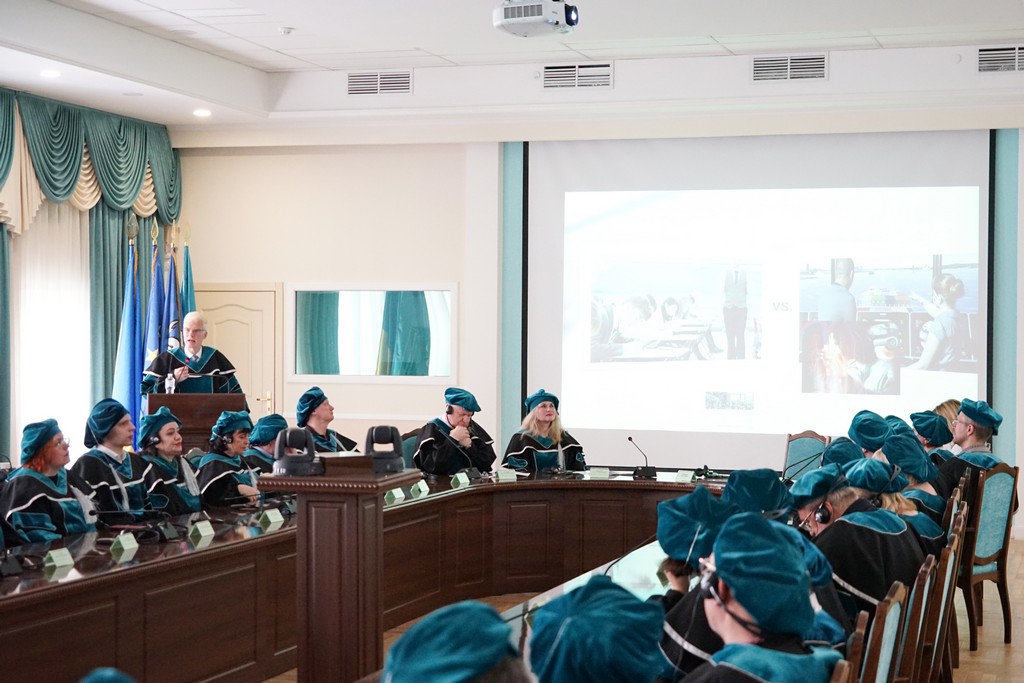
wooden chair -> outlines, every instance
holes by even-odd
[[[906,585],[895,580],[884,599],[878,603],[866,644],[863,668],[860,678],[861,683],[891,683],[894,679],[897,654],[902,647],[903,622],[905,617],[908,596]]]
[[[947,539],[952,530],[952,522],[963,501],[963,489],[959,486],[954,489],[949,498],[942,518],[941,527],[947,531]]]
[[[829,682],[830,683],[850,683],[851,679],[851,665],[846,659],[838,661],[833,669]]]
[[[939,679],[943,661],[948,659],[949,650],[947,646],[949,631],[950,613],[953,609],[953,602],[960,550],[962,546],[968,505],[963,504],[953,523],[953,533],[939,557],[932,593],[929,597],[924,629],[921,640],[921,664],[917,671],[916,683],[928,683]]]
[[[895,682],[910,683],[915,680],[916,674],[921,665],[923,650],[919,645],[923,634],[923,629],[930,596],[935,581],[937,561],[934,555],[928,555],[921,567],[913,585],[909,599],[906,618],[904,625],[902,647],[897,654]]]
[[[861,610],[858,614],[853,632],[847,641],[846,658],[850,666],[850,677],[853,682],[859,680],[861,668],[863,663],[866,640],[867,625],[869,620],[869,613],[865,610]]]
[[[830,437],[820,435],[813,431],[808,430],[797,434],[788,434],[787,439],[787,447],[785,463],[781,476],[788,481],[796,480],[805,471],[816,468],[821,462],[820,456],[830,441]]]
[[[987,580],[995,582],[999,592],[1004,624],[1004,642],[1010,644],[1012,637],[1007,565],[1012,514],[1020,468],[1001,463],[991,469],[978,472],[976,490],[974,494],[974,525],[969,522],[957,581],[957,585],[963,592],[968,620],[970,649],[974,652],[977,648],[977,628],[982,622],[980,611],[980,587],[982,582]]]

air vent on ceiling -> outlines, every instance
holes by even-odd
[[[411,93],[411,84],[412,76],[411,71],[389,71],[387,72],[369,72],[349,73],[347,91],[349,95],[380,94],[406,94]]]
[[[612,68],[610,62],[600,64],[544,66],[543,83],[543,88],[571,88],[594,87],[610,87],[612,83]]]
[[[803,56],[763,57],[753,58],[753,81],[823,79],[827,76],[825,55],[807,55]]]
[[[538,17],[543,16],[543,6],[540,2],[536,4],[524,4],[506,5],[503,9],[503,15],[505,20]]]
[[[1003,47],[1001,48],[984,48],[978,50],[978,72],[986,72],[1020,71],[1024,69],[1024,47]]]

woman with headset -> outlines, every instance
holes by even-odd
[[[0,502],[0,522],[8,545],[52,540],[68,535],[94,531],[92,503],[88,494],[88,485],[64,467],[69,461],[69,446],[56,420],[49,419],[24,426],[22,439],[21,466],[13,471],[4,484]]]
[[[587,470],[583,448],[562,426],[558,412],[559,398],[553,394],[541,389],[526,398],[524,404],[529,411],[522,423],[521,429],[511,436],[501,465],[520,471],[533,473],[543,470]]]
[[[223,411],[211,431],[211,451],[200,460],[198,467],[198,480],[203,507],[218,507],[240,503],[258,504],[260,496],[256,482],[258,474],[250,469],[241,456],[248,448],[249,436],[254,424],[246,411]]]
[[[197,479],[191,465],[182,456],[182,437],[180,431],[182,423],[166,406],[161,406],[157,412],[141,418],[139,442],[142,447],[140,454],[147,465],[144,475],[150,501],[154,508],[175,515],[201,511],[200,492]]]
[[[108,398],[100,401],[93,408],[87,420],[84,441],[89,450],[74,463],[71,470],[89,485],[102,522],[110,525],[130,523],[153,516],[153,509],[148,499],[144,476],[146,464],[139,455],[128,450],[132,446],[135,429],[127,409],[116,400]]]

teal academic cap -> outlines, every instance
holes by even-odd
[[[587,584],[553,600],[540,608],[534,618],[530,648],[530,666],[541,683],[570,683],[578,681],[600,681],[604,683],[635,683],[639,681],[653,681],[660,671],[663,660],[659,645],[665,611],[657,604],[642,601],[604,575],[592,576]]]
[[[417,623],[398,639],[388,652],[381,680],[385,683],[458,683],[474,680],[491,669],[505,657],[517,655],[510,639],[511,629],[492,607],[476,601],[463,601],[434,611]]]
[[[660,502],[657,507],[657,540],[668,557],[685,562],[697,570],[699,558],[710,556],[715,538],[724,521],[740,511],[735,505],[716,498],[704,486],[697,486],[690,494]]]
[[[848,431],[849,438],[865,450],[874,451],[881,447],[882,443],[892,432],[891,426],[878,414],[868,410],[862,410],[855,415]]]
[[[556,410],[559,408],[559,398],[555,395],[542,388],[532,394],[525,399],[525,405],[528,411],[532,411],[537,405],[543,402],[548,401],[552,402]]]
[[[896,434],[885,441],[881,449],[880,449],[889,463],[900,467],[903,471],[912,476],[920,483],[930,482],[936,479],[939,473],[935,464],[931,461],[916,435]]]
[[[831,492],[848,485],[839,465],[831,464],[818,469],[805,472],[793,485],[790,490],[795,508],[801,508],[816,500],[823,498]]]
[[[94,669],[81,679],[79,683],[136,683],[137,680],[115,668],[107,667],[101,667]]]
[[[897,472],[894,466],[873,458],[865,458],[861,460],[851,463],[845,467],[844,471],[850,486],[861,488],[873,494],[892,493],[900,492],[910,484],[901,471]]]
[[[52,419],[47,419],[40,422],[30,423],[23,428],[23,434],[21,444],[21,464],[24,465],[33,458],[46,443],[61,431],[56,420]]]
[[[714,562],[718,576],[732,591],[736,599],[765,631],[780,634],[803,634],[812,624],[815,615],[809,597],[810,584],[803,558],[803,548],[776,524],[755,513],[741,513],[731,518],[724,524],[714,545]]]
[[[142,417],[140,427],[138,439],[141,447],[146,447],[148,440],[152,437],[156,437],[163,426],[172,422],[176,422],[180,428],[183,424],[170,410],[167,406],[161,406],[156,412]]]
[[[940,446],[951,442],[953,437],[947,420],[936,412],[928,410],[911,414],[911,420],[916,432],[926,439],[928,443],[934,446]]]
[[[463,389],[456,387],[448,387],[444,393],[444,397],[447,404],[458,406],[468,411],[476,413],[482,410],[473,394]]]
[[[287,423],[284,417],[278,414],[274,413],[261,417],[255,424],[250,434],[249,441],[250,445],[264,445],[269,443],[274,440],[279,432],[288,427]]]
[[[977,401],[965,398],[961,401],[960,412],[979,425],[992,429],[993,436],[998,434],[998,429],[1003,420],[1003,416],[993,409],[984,401]]]
[[[812,587],[821,588],[829,586],[833,578],[833,572],[831,564],[822,552],[806,534],[802,533],[795,527],[781,522],[777,527],[794,542],[802,551],[804,565]]]
[[[85,431],[84,445],[90,449],[100,444],[113,428],[124,416],[128,414],[128,410],[119,402],[111,398],[100,400],[93,408],[87,420]]]
[[[318,386],[313,386],[301,395],[298,401],[296,410],[297,424],[300,427],[304,427],[313,411],[327,399],[324,393]]]
[[[237,430],[252,430],[253,426],[249,413],[244,411],[223,411],[218,418],[212,430],[213,437],[225,437]]]
[[[732,503],[745,512],[756,512],[772,519],[783,517],[791,511],[793,501],[791,494],[774,470],[763,468],[764,469],[736,470],[730,474],[721,496],[723,502]]]
[[[911,425],[901,418],[894,415],[889,415],[884,418],[894,434],[905,434],[915,436],[917,436]]]
[[[837,437],[829,442],[825,448],[822,455],[822,465],[835,464],[843,465],[864,457],[863,450],[856,444],[847,437]]]

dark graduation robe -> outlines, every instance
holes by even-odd
[[[14,470],[7,479],[0,497],[0,516],[15,534],[18,543],[49,541],[68,535],[95,531],[95,526],[88,519],[92,508],[87,485],[72,472],[62,469],[52,478],[34,470],[23,467]]]
[[[660,648],[666,661],[660,678],[674,683],[710,660],[713,654],[725,647],[722,639],[713,631],[708,623],[704,609],[704,598],[699,590],[694,589],[686,593],[667,610],[660,643]]]
[[[559,465],[559,450],[561,450],[565,470],[587,470],[583,448],[568,432],[563,431],[561,440],[557,444],[550,438],[519,430],[510,439],[501,464],[518,471],[535,472],[546,469],[556,469]]]
[[[145,455],[141,456],[148,466],[143,474],[152,508],[175,516],[201,510],[200,493],[196,476],[187,460],[181,457],[176,457],[169,461],[158,455]]]
[[[941,524],[948,501],[937,494],[933,494],[921,489],[915,489],[904,489],[901,493],[912,502],[917,507],[918,511],[924,513],[936,523]]]
[[[213,507],[234,505],[247,502],[247,498],[238,491],[238,484],[255,487],[258,474],[252,471],[240,456],[230,456],[214,453],[208,453],[200,460],[197,477],[203,505]]]
[[[147,465],[136,453],[126,453],[121,462],[97,447],[83,454],[70,469],[87,484],[93,497],[96,508],[100,513],[100,522],[109,525],[129,523],[151,516],[153,509],[149,503],[144,476]]]
[[[708,661],[685,678],[686,683],[722,682],[729,683],[773,682],[827,683],[836,664],[842,657],[838,652],[825,648],[805,648],[799,637],[794,635],[780,636],[769,634],[761,644],[727,644]]]
[[[275,460],[273,454],[265,450],[261,447],[251,447],[243,453],[242,457],[248,467],[255,472],[260,473],[273,473],[273,465]]]
[[[437,475],[450,476],[465,468],[474,467],[483,472],[490,472],[496,457],[493,448],[493,439],[476,422],[471,421],[468,428],[471,440],[470,446],[465,448],[450,436],[452,428],[444,419],[436,418],[423,427],[418,437],[413,458],[414,464],[425,472]]]
[[[180,347],[170,351],[166,351],[157,356],[143,374],[140,393],[165,393],[164,381],[173,370],[186,365],[189,367],[189,377],[175,385],[175,393],[243,393],[235,374],[235,368],[221,352],[212,347],[204,346],[197,361],[189,359],[184,349]]]
[[[863,609],[873,616],[877,602],[883,599],[894,581],[898,580],[909,586],[913,584],[924,557],[921,541],[916,533],[906,522],[893,512],[876,508],[868,501],[859,499],[853,502],[843,515],[814,538],[815,543],[832,565],[834,582],[851,619],[855,620],[858,612]]]
[[[932,484],[937,494],[948,499],[969,467],[985,470],[990,469],[1001,462],[998,458],[994,457],[987,448],[979,447],[978,449],[966,450],[960,453],[939,465],[939,475]]]
[[[357,449],[357,442],[328,428],[326,434],[320,434],[308,425],[304,428],[313,436],[316,453],[349,452]]]
[[[946,544],[947,540],[945,531],[933,520],[927,514],[919,513],[914,515],[900,514],[901,518],[905,520],[917,533],[921,541],[925,555],[932,554],[938,558]]]

